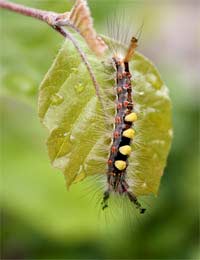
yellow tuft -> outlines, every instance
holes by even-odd
[[[131,151],[131,147],[128,145],[123,145],[125,146],[121,146],[119,149],[120,153],[124,155],[130,155]]]
[[[132,139],[133,139],[134,135],[135,135],[135,131],[131,128],[130,128],[126,130],[125,130],[122,135],[125,137]]]
[[[123,170],[126,168],[126,162],[121,160],[117,160],[117,162],[116,160],[114,164],[117,169],[122,171]]]
[[[126,116],[125,117],[125,121],[129,122],[133,122],[137,121],[137,114],[133,112],[131,113]]]

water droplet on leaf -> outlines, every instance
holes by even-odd
[[[55,94],[51,97],[51,100],[53,105],[57,105],[61,104],[64,100],[63,96],[61,96],[61,95],[57,93]]]
[[[84,91],[85,87],[85,86],[80,83],[74,86],[76,93],[80,94],[81,93]]]
[[[75,138],[73,135],[70,135],[70,142],[74,142]]]
[[[146,79],[150,84],[151,82],[151,85],[155,88],[159,89],[160,87],[159,81],[155,74],[151,73],[149,73],[146,75]]]
[[[140,94],[138,95],[143,96],[144,95],[144,91],[142,91],[138,93]]]
[[[79,72],[78,71],[78,68],[73,67],[72,69],[71,67],[71,71],[75,73]]]

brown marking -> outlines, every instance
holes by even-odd
[[[112,146],[111,151],[113,152],[111,153],[116,153],[117,151],[117,150],[116,146]]]
[[[119,138],[120,135],[118,131],[115,131],[114,134],[114,138]]]
[[[122,88],[120,87],[117,88],[117,93],[121,93],[122,92]]]
[[[124,59],[125,64],[126,62],[128,63],[130,61],[134,54],[135,50],[137,46],[138,40],[134,37],[132,37],[129,47],[127,51],[127,53]]]
[[[125,124],[125,130],[129,129],[130,127],[130,125],[129,124]]]
[[[124,101],[123,104],[124,107],[128,107],[129,103],[128,101]]]
[[[131,89],[131,84],[130,83],[126,83],[125,86],[126,89]]]
[[[108,160],[108,165],[112,165],[112,163],[113,163],[111,159]]]
[[[123,77],[122,73],[118,73],[117,76],[118,79],[122,79]]]
[[[91,50],[95,52],[95,54],[99,56],[103,54],[105,54],[104,53],[108,47],[101,37],[99,37],[93,27],[93,22],[87,2],[83,0],[76,0],[76,2],[73,8],[70,13],[71,14],[65,14],[68,15],[70,22],[86,41]]]
[[[117,109],[121,109],[122,107],[122,103],[118,103],[117,105]]]
[[[123,121],[121,121],[121,117],[117,116],[116,115],[115,122],[115,123],[119,124]]]

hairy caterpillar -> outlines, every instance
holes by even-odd
[[[89,10],[85,0],[78,0],[72,12],[65,15],[74,18],[63,24],[75,29],[85,40],[79,39],[79,43],[87,55],[88,60],[94,72],[97,91],[95,92],[89,75],[72,44],[66,42],[60,51],[54,63],[41,84],[39,99],[39,115],[44,125],[49,129],[50,133],[47,143],[50,158],[53,166],[62,170],[66,177],[67,186],[82,180],[91,175],[101,176],[105,184],[102,206],[104,210],[108,205],[108,199],[111,193],[125,196],[138,207],[142,214],[145,210],[140,204],[137,198],[142,195],[157,194],[158,189],[169,149],[172,135],[171,124],[171,107],[166,86],[164,86],[157,71],[151,63],[141,55],[135,52],[138,40],[133,36],[128,48],[122,44],[106,37],[99,38],[93,28]],[[93,54],[97,54],[98,58]]]
[[[116,69],[116,87],[115,87],[117,94],[117,109],[115,119],[115,124],[113,136],[112,144],[108,161],[108,169],[107,173],[108,189],[104,194],[103,203],[103,209],[107,207],[106,201],[109,199],[110,192],[114,192],[127,195],[130,200],[139,208],[141,213],[144,213],[145,209],[142,208],[136,197],[133,192],[129,190],[129,186],[126,179],[126,169],[128,166],[128,158],[131,153],[131,147],[130,145],[135,133],[132,127],[133,123],[137,120],[137,115],[134,111],[132,93],[131,74],[129,70],[129,63],[134,53],[134,51],[137,45],[137,39],[133,37],[131,41],[130,45],[125,56],[121,60],[119,56],[113,57],[113,59]]]

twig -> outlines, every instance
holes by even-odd
[[[84,53],[71,33],[67,31],[67,29],[62,26],[64,24],[69,26],[78,32],[78,30],[72,25],[71,25],[70,21],[65,18],[67,17],[62,14],[50,11],[43,10],[32,8],[19,4],[14,3],[4,0],[0,0],[0,7],[18,13],[28,16],[29,16],[42,21],[46,23],[63,36],[71,41],[78,52],[82,60],[86,66],[89,73],[92,81],[94,85],[97,97],[98,97],[101,104],[102,105],[103,105],[101,99],[99,91],[99,87],[94,74],[93,73],[92,69]],[[63,24],[62,22],[62,16],[63,18]]]
[[[38,19],[47,23],[52,26],[55,20],[55,17],[59,14],[57,14],[53,12],[37,9],[29,7],[27,7],[23,5],[14,3],[4,0],[0,0],[0,7],[15,12],[28,16]]]

